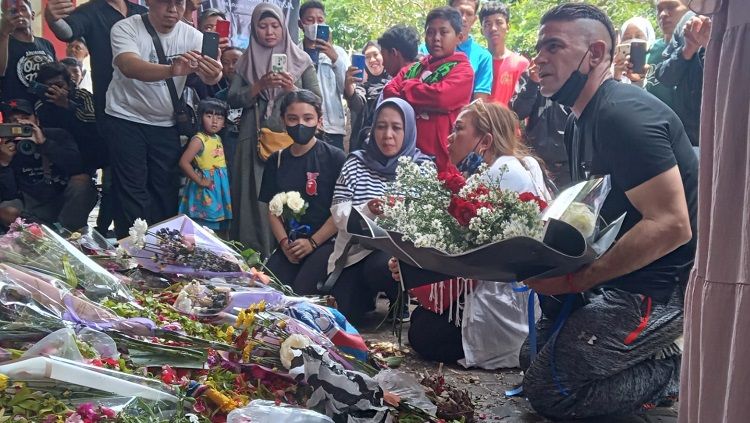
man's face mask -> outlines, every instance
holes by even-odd
[[[481,142],[481,138],[477,143],[472,151],[463,159],[456,165],[459,171],[468,175],[475,174],[481,164],[485,162],[482,156],[476,152],[476,148],[478,147]]]
[[[295,143],[302,145],[306,145],[314,138],[317,128],[316,126],[307,126],[300,124],[292,126],[286,126],[286,131],[287,133],[293,141]]]
[[[317,36],[317,29],[318,23],[313,23],[315,24],[304,24],[303,27],[304,36],[309,40],[316,40]]]
[[[579,71],[586,56],[589,52],[588,49],[579,63],[578,67],[571,75],[557,92],[550,97],[551,100],[568,107],[572,107],[580,95],[588,79],[588,74],[584,74]]]

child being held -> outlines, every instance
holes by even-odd
[[[220,100],[210,98],[200,101],[198,108],[199,121],[201,125],[201,130],[191,138],[179,162],[180,168],[189,179],[184,189],[179,208],[179,212],[188,216],[198,223],[214,230],[225,230],[232,217],[232,209],[227,167],[221,139],[218,134],[224,127],[228,111],[228,105]]]
[[[449,136],[455,121],[462,108],[471,101],[473,88],[474,72],[468,59],[464,53],[456,51],[457,46],[464,40],[466,35],[462,33],[462,18],[459,12],[451,7],[441,7],[431,10],[426,18],[425,31],[425,41],[429,54],[420,61],[409,67],[405,67],[383,90],[383,98],[398,97],[407,101],[417,113],[417,147],[424,153],[434,157],[439,171],[444,171],[454,167],[450,161],[447,148]]]

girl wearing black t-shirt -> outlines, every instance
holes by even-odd
[[[309,206],[298,222],[284,221],[269,211],[270,225],[278,246],[267,263],[268,267],[282,282],[291,286],[298,294],[307,295],[317,293],[317,283],[325,278],[328,258],[333,250],[333,238],[337,229],[331,218],[330,210],[335,184],[345,159],[344,152],[316,139],[315,133],[322,123],[321,99],[309,90],[299,90],[284,95],[280,108],[286,131],[294,142],[290,147],[272,154],[267,161],[264,171],[259,198],[261,202],[270,203],[275,195],[282,192],[297,191]]]

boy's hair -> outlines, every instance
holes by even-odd
[[[464,3],[474,3],[474,10],[475,14],[478,10],[480,5],[480,0],[448,0],[448,6],[457,8],[458,7],[453,5],[457,3],[459,4]]]
[[[77,59],[74,57],[67,57],[60,60],[60,63],[66,66],[75,66],[81,69],[82,71],[83,66],[81,62]]]
[[[203,115],[209,113],[221,115],[226,118],[228,114],[229,108],[228,104],[221,100],[214,98],[207,98],[200,101],[197,111],[198,116],[202,119]]]
[[[69,86],[73,85],[71,79],[70,74],[67,67],[63,64],[59,62],[52,62],[44,64],[40,67],[37,73],[36,80],[41,83],[45,83],[50,80],[58,76],[62,76],[64,80]]]
[[[310,0],[303,3],[300,7],[299,11],[299,15],[300,19],[304,16],[307,11],[311,9],[320,9],[325,15],[325,7],[321,1],[315,0]]]
[[[213,8],[208,8],[201,13],[198,19],[198,28],[200,28],[208,17],[218,16],[225,20],[226,20],[226,16],[224,13],[217,9]]]
[[[284,117],[289,106],[295,103],[305,103],[313,106],[316,111],[318,118],[322,117],[322,100],[314,93],[305,89],[302,89],[288,93],[284,96],[281,102],[280,107],[281,116]]]
[[[541,18],[540,25],[544,24],[551,21],[572,21],[580,19],[586,19],[598,21],[607,29],[610,37],[610,57],[614,58],[614,50],[617,43],[617,37],[612,22],[605,12],[593,5],[581,3],[566,3],[554,7],[546,12]]]
[[[245,53],[245,49],[235,46],[229,46],[231,47],[227,47],[223,52],[231,51],[235,50],[241,52],[239,53],[243,54]]]
[[[393,49],[398,50],[405,61],[416,61],[420,39],[418,31],[414,28],[410,26],[400,24],[391,27],[384,32],[382,36],[378,38],[377,42],[382,49]]]
[[[492,15],[497,14],[503,15],[507,24],[510,21],[509,10],[506,4],[498,1],[491,1],[484,3],[482,9],[479,13],[479,19],[481,24],[484,20],[484,19]]]
[[[439,7],[431,10],[428,14],[425,21],[425,30],[431,22],[436,19],[440,19],[448,21],[457,34],[461,33],[463,26],[461,13],[456,9],[449,6],[442,7]]]

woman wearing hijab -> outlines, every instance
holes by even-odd
[[[362,50],[366,65],[365,69],[366,75],[365,79],[356,76],[361,71],[355,67],[350,67],[347,73],[344,94],[351,113],[352,128],[349,151],[354,151],[364,148],[365,142],[368,138],[373,119],[373,115],[384,86],[391,79],[384,67],[379,45],[373,41],[369,41]]]
[[[257,202],[265,163],[258,156],[258,121],[261,127],[280,133],[286,130],[279,109],[281,96],[300,88],[308,89],[320,97],[320,91],[314,66],[309,56],[291,40],[280,7],[269,3],[259,3],[254,9],[251,20],[251,38],[247,49],[237,65],[237,72],[232,79],[227,101],[231,107],[244,109],[240,124],[239,139],[234,161],[230,166],[230,180],[235,218],[230,227],[230,238],[255,249],[265,257],[270,256],[271,238],[267,204]],[[273,54],[285,54],[287,58],[287,72],[272,72],[271,61]]]
[[[387,264],[390,256],[382,251],[368,250],[358,244],[350,244],[350,234],[346,231],[348,219],[353,208],[373,219],[378,211],[380,198],[385,194],[387,184],[395,180],[399,157],[411,157],[417,164],[430,159],[416,148],[416,123],[414,110],[405,100],[392,98],[382,102],[376,110],[369,141],[363,149],[350,154],[343,167],[335,188],[331,210],[334,223],[339,229],[334,248],[328,263],[328,271],[334,275],[340,273],[331,292],[336,299],[338,310],[350,320],[356,321],[366,312],[373,309],[375,294],[384,290],[391,301],[396,301],[397,285],[391,280]]]
[[[647,58],[648,63],[648,53],[656,41],[654,28],[648,19],[639,16],[628,19],[622,26],[620,44],[628,44],[636,40],[646,42]],[[633,73],[628,70],[628,62],[625,56],[616,55],[614,63],[614,79],[623,82],[630,82],[639,86],[644,87],[646,82],[642,74]]]

